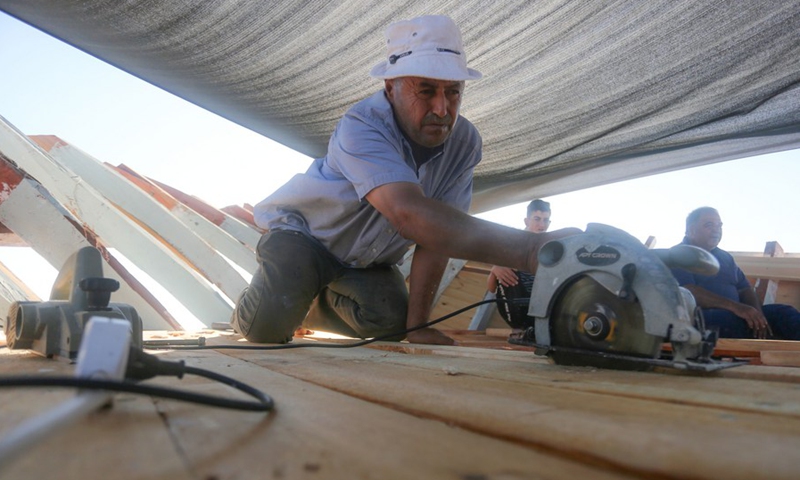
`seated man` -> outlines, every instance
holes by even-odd
[[[496,293],[498,299],[504,301],[498,303],[498,309],[501,316],[512,328],[526,328],[534,325],[528,321],[527,314],[534,276],[533,274],[500,266],[493,266],[487,280],[487,291]],[[535,199],[529,203],[525,220],[525,230],[536,233],[545,233],[549,227],[551,211],[549,202],[539,199]]]
[[[790,340],[800,340],[800,313],[793,306],[774,304],[761,306],[754,290],[729,253],[717,247],[722,235],[722,221],[717,211],[710,207],[700,207],[687,216],[685,237],[682,243],[696,246],[705,249],[717,258],[720,264],[720,271],[714,276],[697,275],[678,268],[671,270],[679,284],[691,292],[702,309],[707,328],[718,330],[720,337],[735,338],[774,338]]]

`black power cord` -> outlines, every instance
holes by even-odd
[[[223,408],[248,411],[271,411],[275,404],[270,396],[248,385],[226,376],[210,371],[185,365],[183,361],[174,362],[161,360],[153,355],[145,353],[135,348],[131,348],[124,381],[62,376],[16,376],[0,377],[0,388],[17,387],[65,387],[133,393],[190,402],[205,405]],[[184,374],[193,374],[225,384],[255,398],[258,401],[250,401],[231,399],[156,386],[138,384],[137,381],[159,376],[174,376],[182,379]]]
[[[314,343],[292,344],[266,345],[226,345],[176,346],[159,345],[157,346],[145,345],[146,349],[153,350],[218,350],[222,349],[241,350],[277,350],[299,348],[352,348],[362,346],[379,341],[391,338],[395,338],[442,322],[464,312],[484,304],[506,302],[505,300],[497,299],[490,299],[477,302],[452,312],[429,322],[397,332],[382,335],[368,339],[349,343]]]
[[[248,385],[226,376],[210,371],[194,367],[186,366],[182,360],[175,362],[162,360],[152,355],[131,347],[124,381],[119,381],[63,376],[16,376],[0,377],[0,388],[19,387],[65,387],[133,393],[196,403],[216,407],[248,411],[271,411],[274,407],[274,402],[270,396]],[[147,346],[148,349],[193,350],[218,349],[263,350],[273,350],[295,348],[352,348],[399,336],[437,324],[471,309],[484,304],[504,301],[495,299],[477,302],[421,325],[398,332],[346,344],[321,343],[307,344],[288,344],[264,346],[232,346],[228,345],[187,347]],[[255,398],[256,402],[223,398],[156,386],[144,385],[135,382],[158,376],[174,376],[181,379],[184,374],[193,374],[225,384]]]

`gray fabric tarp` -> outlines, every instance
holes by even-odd
[[[484,159],[476,172],[473,211],[478,212],[522,201],[661,172],[800,147],[800,0],[763,0],[473,1],[469,0],[396,2],[360,0],[329,1],[49,0],[0,0],[0,9],[72,45],[183,98],[308,155],[323,156],[331,130],[348,106],[382,87],[367,72],[383,55],[383,30],[390,22],[423,14],[443,13],[452,16],[462,29],[470,66],[484,72],[485,79],[468,83],[462,113],[480,128],[484,141]]]

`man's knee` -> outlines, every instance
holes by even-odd
[[[362,270],[356,269],[346,270],[343,276],[330,284],[324,292],[324,303],[330,307],[341,320],[349,326],[360,338],[369,338],[402,332],[405,327],[408,305],[408,293],[403,276],[396,268],[384,267],[376,267]]]
[[[389,340],[399,341],[405,338],[406,320],[406,315],[399,316],[394,315],[390,317],[382,317],[362,318],[360,325],[360,333],[363,338],[369,338],[390,335],[394,336]]]
[[[275,231],[263,235],[258,246],[259,267],[253,277],[249,286],[238,299],[231,322],[237,332],[249,341],[257,343],[286,343],[291,341],[294,332],[302,323],[321,285],[335,277],[339,264],[320,246],[298,232]]]
[[[281,325],[275,324],[264,318],[257,318],[255,311],[242,308],[241,298],[240,301],[233,310],[231,324],[236,332],[250,342],[257,343],[287,343],[291,341],[293,336],[294,328],[288,329]]]
[[[800,318],[800,313],[796,308],[790,305],[780,304],[767,304],[762,307],[762,310],[765,315],[774,316],[779,316],[783,318]]]
[[[256,276],[262,275],[259,269],[250,285],[240,296],[232,312],[231,323],[235,331],[248,341],[256,343],[286,343],[292,340],[294,330],[300,325],[307,309],[297,302],[284,299],[276,304],[268,300],[276,298],[265,287],[264,283],[258,280]],[[295,308],[288,308],[291,304]]]
[[[273,328],[259,328],[255,329],[251,329],[248,334],[241,336],[251,343],[261,343],[284,344],[291,342],[293,338],[293,331],[287,334],[286,332],[280,332]]]
[[[776,338],[788,340],[800,340],[800,312],[792,306],[781,304],[769,304],[762,307],[762,311],[770,326]]]

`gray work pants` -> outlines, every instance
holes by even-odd
[[[301,326],[357,338],[369,338],[405,330],[408,301],[408,293],[404,278],[396,266],[386,266],[367,268],[351,268],[344,265],[317,241],[299,232],[277,230],[263,234],[256,249],[259,266],[249,286],[241,295],[234,309],[231,322],[235,330],[252,343],[285,343],[291,341],[294,331]],[[402,335],[392,340],[402,340]]]

